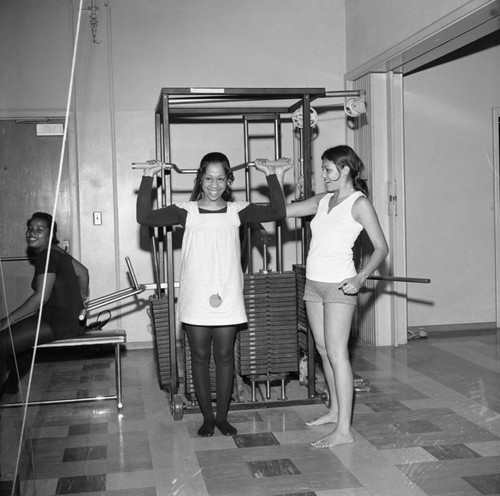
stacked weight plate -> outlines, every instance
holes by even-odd
[[[169,316],[168,296],[165,293],[160,300],[156,297],[150,297],[150,305],[153,324],[154,348],[158,379],[161,389],[168,389],[171,384],[171,364],[170,341]]]
[[[244,297],[248,321],[248,325],[237,334],[236,361],[238,373],[243,376],[257,376],[278,374],[283,375],[298,371],[297,318],[296,289],[295,272],[284,272],[284,273],[252,274],[245,275]]]
[[[196,396],[194,388],[193,378],[192,371],[192,360],[189,342],[187,337],[187,333],[184,333],[184,349],[185,371],[185,394],[186,398],[190,401],[196,401]],[[209,367],[209,371],[211,379],[211,392],[214,396],[216,392],[216,382],[215,364],[213,356],[213,342],[212,342],[210,363]]]
[[[298,326],[297,324],[298,332],[298,340],[299,348],[302,354],[307,354],[308,345],[307,342],[308,323],[305,305],[303,299],[306,275],[305,277],[305,265],[292,265],[296,276],[297,292],[297,306]]]

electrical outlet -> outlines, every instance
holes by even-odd
[[[94,212],[93,213],[93,224],[96,225],[101,225],[102,223],[102,217],[101,212],[97,211],[96,211]]]

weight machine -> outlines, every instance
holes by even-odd
[[[231,409],[239,409],[315,403],[324,401],[315,389],[315,346],[299,301],[302,273],[310,239],[307,218],[301,225],[302,261],[291,271],[283,271],[281,225],[276,224],[276,270],[269,269],[266,258],[268,237],[259,230],[247,233],[247,240],[256,239],[263,243],[264,263],[260,272],[254,272],[251,242],[246,248],[248,265],[245,275],[245,300],[249,325],[238,332],[235,347],[235,369],[239,374],[236,378],[236,400],[231,403]],[[313,101],[326,98],[342,98],[344,110],[349,117],[356,117],[365,111],[363,90],[339,91],[327,91],[323,88],[162,88],[155,109],[155,128],[156,160],[166,165],[162,170],[157,186],[157,206],[172,204],[173,178],[176,174],[195,174],[197,169],[184,169],[172,162],[172,150],[171,125],[180,123],[239,121],[243,125],[244,151],[243,162],[231,170],[244,170],[246,201],[251,201],[250,170],[254,165],[250,157],[250,142],[249,123],[273,122],[274,160],[281,158],[281,122],[283,118],[291,119],[299,132],[299,151],[295,170],[300,176],[300,199],[313,195],[311,154],[313,126],[317,119],[317,112],[310,106]],[[169,396],[173,419],[181,419],[185,411],[197,411],[190,373],[190,353],[187,339],[183,338],[181,325],[176,318],[174,267],[173,229],[165,228],[151,228],[151,248],[157,293],[149,299],[154,330],[154,349],[160,386]],[[303,400],[287,400],[284,382],[289,375],[299,372],[299,350],[307,355],[307,398]],[[240,402],[243,385],[242,376],[252,383],[251,402]],[[277,402],[270,399],[270,382],[281,380],[281,396]],[[265,401],[256,401],[256,384],[266,382]],[[136,168],[144,167],[144,163],[133,163]]]

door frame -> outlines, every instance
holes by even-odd
[[[373,92],[367,98],[368,107],[380,108],[385,102],[386,108],[381,115],[388,115],[386,125],[388,133],[385,145],[395,147],[391,152],[394,164],[401,163],[400,179],[404,180],[403,111],[403,75],[419,68],[447,54],[498,30],[500,15],[500,0],[472,0],[424,29],[349,72],[345,76],[346,88],[363,88],[363,80],[368,80],[372,77],[387,76],[389,80],[396,74],[402,79],[399,84],[395,85],[389,81],[387,86],[388,94]],[[494,108],[493,113],[494,143],[494,170],[496,179],[494,196],[495,208],[495,261],[496,265],[495,286],[496,326],[500,327],[500,222],[499,137],[500,131],[498,121],[500,117],[500,109]],[[391,232],[394,242],[389,242],[394,273],[398,275],[406,275],[405,223],[403,218],[403,222],[395,222]],[[407,318],[407,308],[403,308],[400,302],[395,301],[391,321],[392,346],[407,343],[406,333],[408,325]],[[404,191],[403,180],[397,189],[397,208],[404,211]],[[392,258],[394,254],[393,250],[404,250],[404,256],[397,261]],[[374,151],[373,146],[367,146],[368,161],[372,162]],[[381,344],[377,343],[379,336],[375,335],[373,344],[380,345],[389,337],[383,334]],[[349,134],[353,140],[357,130]],[[363,329],[359,330],[363,338]],[[391,172],[398,172],[395,168]]]
[[[348,141],[361,156],[365,164],[371,200],[378,215],[381,226],[386,236],[389,247],[389,256],[379,269],[382,275],[406,277],[406,244],[404,170],[403,119],[403,87],[401,74],[385,73],[367,75],[349,84],[352,89],[365,90],[367,102],[367,111],[353,127],[349,128]],[[368,281],[366,294],[360,294],[360,304],[358,320],[358,332],[361,339],[377,346],[398,346],[407,342],[407,284],[402,282],[375,283]]]
[[[500,107],[494,107],[492,111],[493,149],[493,164],[492,164],[494,175],[494,224],[495,232],[494,236],[495,242],[495,298],[496,307],[495,311],[496,319],[496,327],[500,329],[500,241]]]
[[[65,122],[66,127],[66,142],[65,146],[67,151],[68,157],[69,188],[71,208],[70,229],[70,235],[71,243],[70,252],[77,259],[81,259],[81,236],[79,191],[78,170],[76,135],[76,125],[74,112],[71,112],[66,123],[65,116],[58,113],[51,113],[36,111],[29,111],[15,112],[0,112],[0,120],[38,122],[43,123],[49,121],[60,121]]]

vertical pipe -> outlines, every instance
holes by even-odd
[[[249,124],[246,116],[243,116],[244,126],[244,162],[247,163],[249,162]],[[245,166],[245,185],[246,201],[250,201],[250,181],[249,168]]]
[[[313,193],[312,188],[312,166],[311,159],[312,155],[311,144],[310,109],[310,96],[307,94],[303,94],[303,110],[302,147],[303,170],[304,180],[304,199],[311,197]],[[304,259],[309,249],[310,239],[310,234],[308,228],[304,232],[303,244]]]
[[[249,124],[246,116],[243,116],[244,130],[244,162],[247,163],[249,162]],[[251,227],[245,227],[247,234],[248,243],[247,246],[247,258],[248,262],[247,272],[251,274],[253,271],[252,253],[251,238]],[[250,174],[249,167],[245,167],[245,187],[246,201],[250,201]]]
[[[282,273],[283,271],[282,248],[282,226],[280,221],[275,223],[276,235],[276,245],[275,249],[276,253],[276,268],[277,272]],[[281,135],[280,116],[276,115],[274,122],[274,132],[275,154],[275,159],[278,160],[281,156]]]
[[[122,394],[122,382],[121,359],[121,353],[120,344],[116,342],[115,347],[115,373],[116,387],[117,405],[118,411],[121,411],[123,407]]]
[[[169,314],[169,322],[171,370],[171,387],[172,394],[176,394],[177,382],[177,361],[176,357],[177,351],[176,342],[177,336],[176,327],[176,316],[174,294],[174,274],[172,228],[162,229],[166,233],[165,244],[166,251],[164,276],[167,283],[167,291]],[[170,132],[169,97],[166,93],[162,98],[163,120],[163,162],[171,163]],[[162,169],[163,201],[163,206],[172,204],[172,186],[171,181],[172,175],[171,170],[166,171]],[[173,401],[173,395],[170,400]]]
[[[302,149],[304,184],[304,198],[306,199],[312,196],[312,174],[311,151],[311,138],[310,115],[310,95],[304,94],[302,99],[303,103],[302,109],[303,113],[303,132]],[[311,330],[308,329],[307,339],[308,341],[308,389],[309,397],[313,399],[316,395],[315,374],[315,345]],[[304,261],[306,258],[310,242],[310,233],[308,227],[308,221],[305,220],[303,244]]]
[[[161,271],[158,256],[158,243],[159,235],[158,228],[155,227],[150,229],[151,233],[151,252],[153,261],[154,275],[157,288],[157,296],[160,300],[162,291],[161,286]],[[161,115],[156,111],[155,118],[155,135],[156,157],[157,160],[163,161],[162,146],[162,124]]]
[[[297,158],[298,170],[298,174],[295,174],[295,188],[294,199],[300,201],[304,199],[303,183],[304,179],[303,172],[303,164],[302,149],[303,133],[301,128],[297,126],[298,132],[298,146],[294,150],[294,154]],[[303,247],[305,219],[301,218],[299,219],[295,218],[294,220],[295,232],[297,233],[299,229],[299,223],[300,225],[300,239],[297,238],[297,234],[295,234],[296,250],[296,262],[305,265],[305,252]],[[295,135],[293,135],[294,145],[295,146]]]

